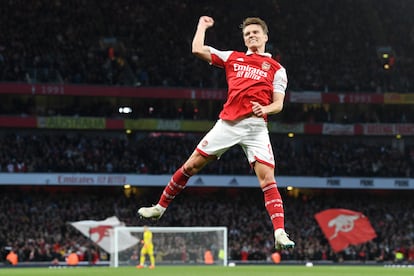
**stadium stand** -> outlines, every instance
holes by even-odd
[[[403,250],[406,260],[412,262],[413,246],[413,213],[405,211],[414,208],[411,195],[404,192],[348,190],[339,192],[335,190],[317,191],[310,189],[296,195],[284,192],[287,228],[298,244],[294,250],[282,250],[282,260],[342,261],[375,262],[393,262],[395,250]],[[51,261],[62,258],[71,250],[78,251],[84,261],[89,255],[88,250],[101,251],[66,222],[90,219],[101,220],[114,214],[128,225],[138,225],[139,221],[135,218],[135,210],[138,194],[127,197],[120,188],[67,187],[50,189],[42,187],[2,187],[0,205],[3,210],[9,210],[0,214],[1,227],[0,245],[14,247],[21,262]],[[168,210],[163,220],[151,224],[158,226],[212,226],[223,225],[228,227],[229,235],[229,255],[232,261],[242,260],[243,250],[247,250],[247,258],[251,261],[267,261],[273,251],[273,239],[266,213],[262,207],[262,195],[259,189],[235,189],[189,188]],[[342,252],[334,253],[330,247],[313,217],[314,214],[327,208],[346,208],[359,210],[368,217],[376,230],[378,237],[372,241],[359,246],[352,246]],[[152,203],[161,191],[160,188],[146,188],[138,191],[140,202]],[[212,215],[220,212],[220,216]]]
[[[95,173],[170,174],[184,161],[202,135],[200,131],[160,131],[155,128],[124,133],[126,120],[154,119],[203,122],[215,120],[222,104],[225,81],[222,73],[193,58],[189,50],[196,21],[201,14],[211,14],[219,27],[208,32],[208,42],[219,48],[241,49],[241,39],[237,32],[237,26],[245,16],[259,15],[269,23],[270,37],[269,51],[278,56],[288,71],[289,81],[288,99],[285,111],[269,123],[304,129],[292,138],[275,126],[272,136],[277,159],[277,174],[286,176],[414,178],[414,156],[412,94],[414,90],[413,19],[414,2],[409,0],[394,1],[318,0],[309,2],[296,0],[266,0],[260,5],[248,0],[219,1],[197,4],[190,0],[172,0],[156,6],[150,0],[88,1],[32,1],[1,1],[0,32],[0,173],[11,174],[65,172]],[[413,190],[394,191],[368,190],[303,189],[297,194],[284,190],[287,229],[298,246],[294,249],[281,252],[282,260],[316,261],[395,262],[395,252],[403,252],[406,263],[414,263],[414,230],[413,203]],[[19,262],[62,262],[69,251],[76,251],[83,261],[106,260],[108,256],[70,226],[66,222],[88,219],[100,220],[115,214],[128,225],[138,225],[135,213],[138,203],[153,204],[160,192],[159,187],[145,188],[127,196],[121,187],[61,187],[0,185],[0,237],[0,261],[4,261],[7,252],[12,248],[19,255]],[[273,251],[273,238],[262,205],[261,189],[238,189],[198,188],[186,190],[169,209],[174,216],[165,215],[156,226],[211,226],[224,225],[229,228],[229,252],[231,260],[268,261]],[[338,253],[332,251],[313,217],[316,212],[333,207],[356,209],[368,216],[379,236],[373,241]],[[205,168],[204,173],[224,175],[252,175],[248,162],[226,162],[246,159],[238,148],[226,153],[221,160]],[[163,98],[114,95],[119,91],[138,93],[154,87],[168,93],[172,89],[190,89],[196,93],[212,91],[206,98]],[[67,127],[67,122],[53,124],[46,120],[60,118],[102,118],[104,127],[87,128]],[[117,109],[122,106],[132,106],[132,114],[120,114]],[[335,134],[327,130],[332,124],[345,133]],[[297,99],[308,99],[306,95],[319,96],[318,101]],[[369,131],[370,123],[383,128]],[[102,93],[82,95],[86,91],[98,91]],[[123,126],[108,129],[111,122]],[[111,95],[103,95],[108,87]],[[389,57],[381,58],[385,50]],[[158,156],[151,160],[144,156]]]
[[[185,161],[186,156],[190,154],[203,135],[199,133],[183,134],[179,135],[168,133],[140,133],[135,138],[119,132],[105,135],[94,133],[90,134],[71,131],[64,134],[56,132],[33,131],[29,133],[22,131],[0,134],[0,172],[18,173],[35,172],[125,173],[170,174]],[[383,177],[413,177],[414,146],[410,145],[401,150],[378,138],[367,141],[353,137],[317,137],[304,136],[292,138],[280,135],[272,136],[276,153],[278,174],[290,176],[319,176],[323,177],[336,176]],[[203,170],[203,174],[237,174],[244,175],[253,174],[241,148],[235,147],[227,152],[220,160],[209,165]],[[232,160],[245,160],[245,162],[232,162]],[[150,156],[157,156],[157,158],[147,158]]]
[[[260,15],[269,23],[271,39],[268,50],[280,55],[290,75],[290,90],[319,90],[359,92],[366,91],[375,92],[395,91],[408,92],[413,90],[413,55],[411,49],[413,37],[411,12],[413,3],[407,0],[395,2],[390,0],[360,2],[356,0],[336,1],[314,1],[310,4],[305,4],[300,1],[265,1],[260,7],[247,0],[227,3],[212,1],[205,5],[194,5],[190,0],[170,1],[154,8],[152,1],[141,1],[139,5],[130,0],[123,0],[112,3],[104,1],[55,1],[51,4],[46,1],[27,2],[22,0],[2,2],[1,6],[6,15],[0,19],[3,37],[0,47],[2,68],[0,79],[6,81],[54,82],[123,85],[179,86],[184,87],[225,87],[223,74],[208,73],[203,65],[192,57],[189,48],[196,21],[199,14],[209,14],[216,18],[220,28],[212,29],[207,40],[219,48],[224,46],[236,49],[242,47],[240,38],[234,30],[245,16]],[[382,61],[377,55],[377,50],[383,46],[391,47],[394,59],[391,70],[383,70]],[[170,12],[174,10],[174,21],[164,27],[160,18],[171,18]],[[238,9],[236,13],[227,13],[233,9]]]

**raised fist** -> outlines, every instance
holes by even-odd
[[[208,28],[214,25],[214,21],[212,17],[206,16],[201,16],[199,20],[198,26],[206,28]]]

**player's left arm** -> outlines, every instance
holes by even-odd
[[[252,101],[252,110],[255,115],[259,117],[263,117],[265,115],[276,114],[282,111],[283,107],[284,100],[285,94],[283,93],[278,92],[274,92],[273,95],[273,101],[271,104],[264,106],[258,103],[259,102]]]
[[[287,86],[287,76],[286,71],[282,66],[276,73],[274,77],[273,84],[273,99],[272,103],[266,106],[263,106],[256,102],[252,102],[252,110],[255,115],[261,117],[266,114],[276,114],[282,111],[284,103],[285,93]]]
[[[276,114],[282,111],[284,103],[285,93],[278,92],[274,92],[273,95],[273,102],[269,105],[264,107],[265,111],[265,114]]]

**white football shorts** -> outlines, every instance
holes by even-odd
[[[242,148],[250,164],[256,161],[267,165],[274,168],[275,164],[274,156],[268,132],[267,123],[263,118],[253,117],[249,117],[238,121],[227,121],[219,119],[213,127],[201,140],[197,146],[196,150],[201,154],[205,156],[215,155],[219,159],[221,155],[233,146],[239,144]]]

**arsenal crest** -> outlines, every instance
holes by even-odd
[[[262,63],[262,70],[267,71],[269,70],[271,66],[270,63],[269,63],[265,61],[265,62]]]

